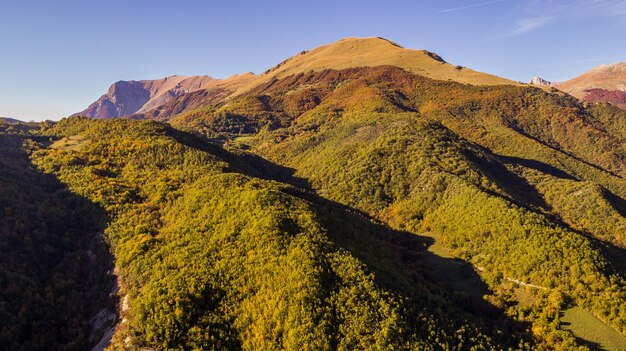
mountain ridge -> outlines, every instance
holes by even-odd
[[[518,85],[518,83],[507,79],[450,64],[435,53],[425,50],[407,49],[392,41],[379,37],[358,38],[352,37],[343,39],[307,51],[303,51],[290,57],[259,75],[248,73],[233,76],[222,80],[210,78],[206,76],[175,76],[156,80],[138,81],[119,81],[112,86],[109,91],[85,110],[76,114],[94,118],[109,118],[127,116],[138,119],[147,119],[166,120],[181,112],[231,98],[244,93],[258,86],[290,75],[322,70],[391,65],[405,69],[413,73],[435,79],[457,81],[465,84],[486,85],[496,85],[505,84]],[[207,81],[194,88],[183,91],[160,89],[158,82],[177,77],[188,79],[199,79],[196,77],[206,77]],[[121,102],[117,101],[115,91],[111,91],[118,85],[133,86],[133,89],[125,89],[124,93],[134,95],[120,98]],[[163,90],[160,95],[152,92],[151,85],[157,85],[157,90]]]

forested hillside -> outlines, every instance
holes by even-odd
[[[85,196],[103,208],[111,216],[105,234],[112,247],[121,279],[124,304],[128,305],[113,343],[113,349],[152,347],[159,349],[343,349],[471,349],[532,348],[535,342],[526,324],[517,322],[479,300],[449,290],[426,270],[420,256],[428,242],[409,233],[392,229],[359,212],[287,183],[297,183],[284,169],[251,155],[234,154],[201,139],[154,122],[100,121],[71,118],[43,132],[60,137],[80,136],[81,143],[70,145],[57,142],[52,148],[36,152],[33,158],[38,168],[57,176],[77,194]]]
[[[518,304],[508,312],[524,319],[535,319],[534,333],[551,340],[553,331],[559,327],[558,310],[572,304],[583,306],[599,318],[623,333],[626,320],[624,280],[624,189],[623,111],[607,105],[587,106],[568,96],[528,87],[477,87],[419,77],[393,67],[376,67],[295,75],[260,86],[249,94],[206,109],[179,115],[172,124],[198,131],[215,140],[225,140],[230,147],[252,150],[277,163],[295,169],[295,175],[308,180],[319,195],[363,211],[395,228],[416,234],[433,233],[460,258],[473,264],[502,305]],[[552,302],[554,307],[534,310],[517,303],[516,291],[522,283],[540,287],[530,292]]]

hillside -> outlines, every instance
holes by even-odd
[[[559,323],[558,310],[572,304],[582,306],[618,330],[624,332],[626,312],[620,305],[625,293],[622,275],[626,244],[623,200],[626,195],[623,140],[625,112],[605,105],[586,107],[573,98],[535,88],[510,86],[476,87],[432,80],[387,65],[380,67],[314,72],[286,77],[258,87],[210,110],[201,109],[180,115],[171,121],[173,125],[197,131],[216,141],[259,154],[281,165],[295,170],[295,175],[307,181],[321,196],[365,212],[393,227],[414,233],[433,232],[460,258],[473,264],[496,297],[516,306],[516,286],[511,280],[563,293],[556,311],[537,319],[552,322],[537,329],[543,338],[553,339]],[[570,274],[569,269],[588,272],[590,280],[584,283]],[[522,304],[507,313],[538,314]],[[548,296],[536,289],[538,301]],[[613,301],[612,294],[622,296]]]
[[[422,265],[428,242],[405,232],[394,230],[353,209],[325,199],[296,185],[298,181],[282,168],[249,154],[229,151],[198,138],[157,123],[121,120],[97,121],[73,118],[46,130],[46,134],[60,136],[80,135],[85,142],[80,150],[58,147],[42,149],[34,153],[33,162],[43,171],[54,174],[74,192],[103,208],[110,217],[104,233],[112,248],[122,284],[121,297],[127,307],[113,341],[114,348],[197,349],[285,349],[289,350],[378,349],[443,349],[455,344],[461,349],[518,347],[529,350],[534,342],[527,329],[480,300],[452,291]]]
[[[12,118],[4,117],[0,117],[0,122],[8,123],[9,124],[13,124],[22,123],[22,121]]]

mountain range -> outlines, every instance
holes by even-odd
[[[308,51],[304,51],[282,62],[258,76],[250,72],[223,79],[214,79],[207,76],[173,76],[155,80],[129,81],[120,81],[113,84],[103,96],[83,111],[75,114],[95,118],[104,118],[125,117],[137,119],[151,119],[165,121],[180,113],[217,102],[242,93],[265,82],[290,75],[326,69],[338,69],[384,65],[390,65],[402,68],[410,72],[438,80],[446,80],[478,85],[516,85],[520,83],[459,66],[449,64],[436,54],[428,51],[406,49],[386,39],[385,38],[348,38]],[[579,76],[564,82],[550,82],[538,76],[528,81],[530,85],[554,87],[576,97],[594,103],[605,101],[626,110],[626,63],[618,63],[610,65],[601,65]]]
[[[12,301],[0,304],[0,345],[5,349],[114,350],[624,350],[626,334],[626,112],[611,103],[591,103],[572,96],[584,86],[613,91],[618,83],[604,84],[617,70],[554,86],[538,78],[528,85],[449,63],[430,51],[405,49],[387,39],[349,38],[295,55],[259,75],[248,73],[224,79],[174,76],[154,81],[118,82],[84,113],[55,122],[11,125],[0,121],[0,251],[0,301]]]
[[[459,66],[449,64],[436,54],[423,50],[412,50],[403,48],[388,40],[381,38],[348,38],[308,51],[304,51],[282,62],[258,76],[251,73],[247,73],[220,80],[204,76],[173,76],[156,80],[122,81],[114,83],[103,96],[83,111],[76,114],[93,118],[107,118],[122,117],[167,120],[185,111],[212,104],[243,93],[255,87],[273,80],[296,74],[332,69],[386,65],[392,65],[433,79],[448,80],[464,83],[492,85],[501,84],[518,84],[512,81]]]

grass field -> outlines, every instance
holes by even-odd
[[[576,337],[589,343],[592,349],[611,351],[626,351],[626,338],[618,332],[601,321],[582,308],[575,306],[564,311],[561,320],[563,329],[572,331]]]
[[[75,136],[66,137],[56,141],[50,145],[50,148],[55,149],[68,150],[79,151],[85,146],[89,143],[89,140],[80,135],[73,135]]]

